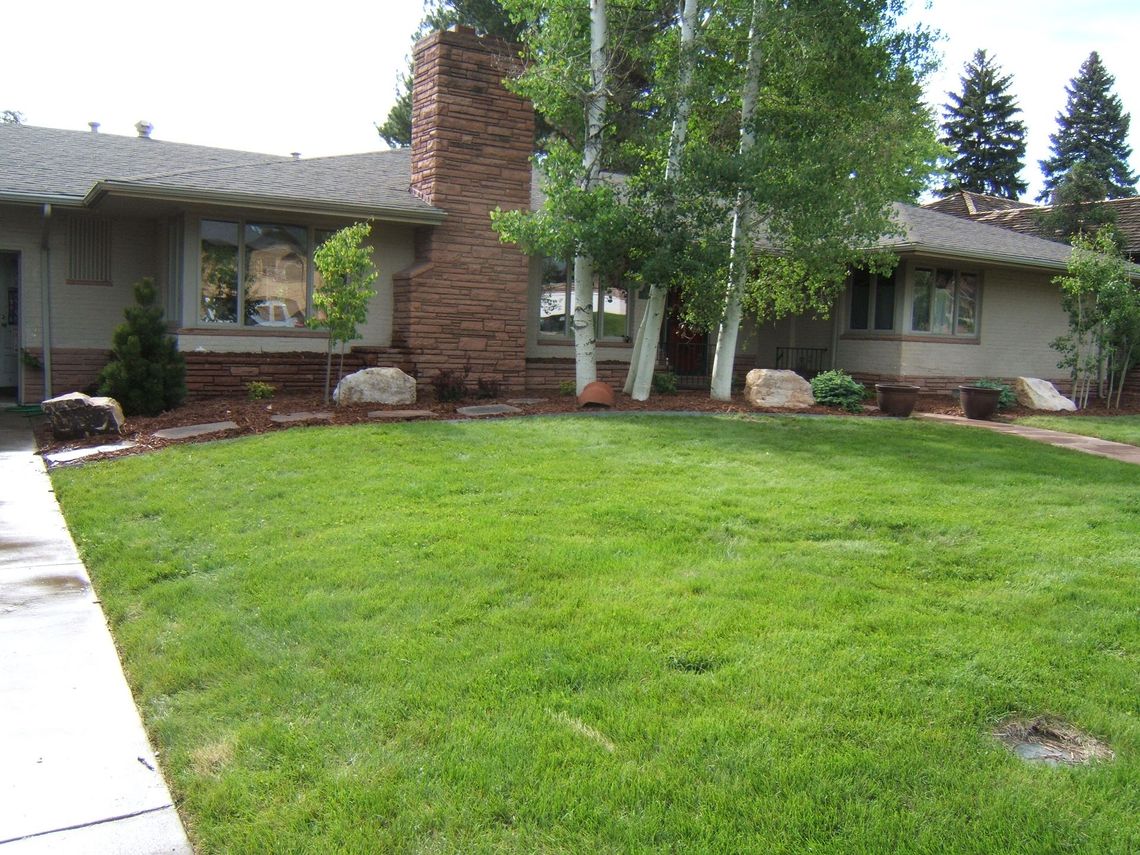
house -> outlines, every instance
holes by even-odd
[[[132,301],[132,283],[147,275],[157,282],[170,328],[186,358],[191,395],[241,393],[251,379],[272,383],[287,391],[315,391],[323,380],[324,335],[303,325],[312,312],[313,250],[327,232],[359,219],[372,220],[377,296],[345,366],[398,365],[424,381],[447,367],[498,379],[507,392],[548,389],[573,376],[573,345],[565,320],[568,283],[565,264],[527,256],[500,241],[490,227],[489,210],[531,206],[535,195],[530,159],[534,129],[533,110],[500,84],[510,69],[502,44],[462,30],[431,34],[415,47],[412,148],[310,160],[159,142],[143,122],[136,137],[0,125],[0,287],[6,296],[0,366],[0,387],[15,387],[23,403],[90,386],[106,358],[112,331]],[[855,274],[830,319],[792,318],[770,325],[747,324],[740,337],[737,367],[845,368],[865,380],[902,379],[938,391],[981,376],[1063,378],[1048,343],[1067,328],[1053,276],[1064,270],[1067,246],[932,210],[898,206],[905,237],[886,242],[901,258],[892,277]],[[599,375],[614,383],[625,378],[641,297],[619,283],[603,283],[597,292]],[[704,382],[712,357],[709,335],[688,329],[673,316],[666,324],[660,360],[692,384]]]

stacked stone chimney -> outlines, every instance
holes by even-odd
[[[490,212],[498,206],[505,210],[529,208],[535,113],[529,103],[507,91],[501,81],[512,73],[512,51],[502,40],[477,37],[472,29],[461,28],[429,35],[415,46],[412,127],[412,192],[448,214],[443,224],[418,231],[416,243],[417,265],[395,277],[393,345],[405,348],[419,381],[428,383],[441,368],[462,371],[469,359],[471,378],[494,377],[502,382],[504,390],[521,391],[525,384],[526,319],[529,260],[517,247],[501,243],[490,222]]]

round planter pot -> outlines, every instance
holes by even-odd
[[[1001,390],[969,385],[959,386],[961,405],[965,414],[966,418],[974,420],[989,420],[997,410]]]
[[[885,415],[904,418],[909,417],[915,407],[920,389],[918,386],[906,384],[878,383],[875,385],[878,410]]]

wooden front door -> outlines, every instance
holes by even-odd
[[[0,253],[0,389],[14,389],[18,382],[19,354],[19,294],[18,281],[19,257],[18,253]]]
[[[685,324],[681,312],[680,296],[674,293],[670,293],[667,306],[664,337],[664,349],[669,369],[679,377],[706,377],[708,373],[708,333]]]

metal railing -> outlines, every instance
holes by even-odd
[[[776,347],[776,368],[790,370],[809,380],[825,370],[826,356],[828,352],[828,348],[790,347]]]

